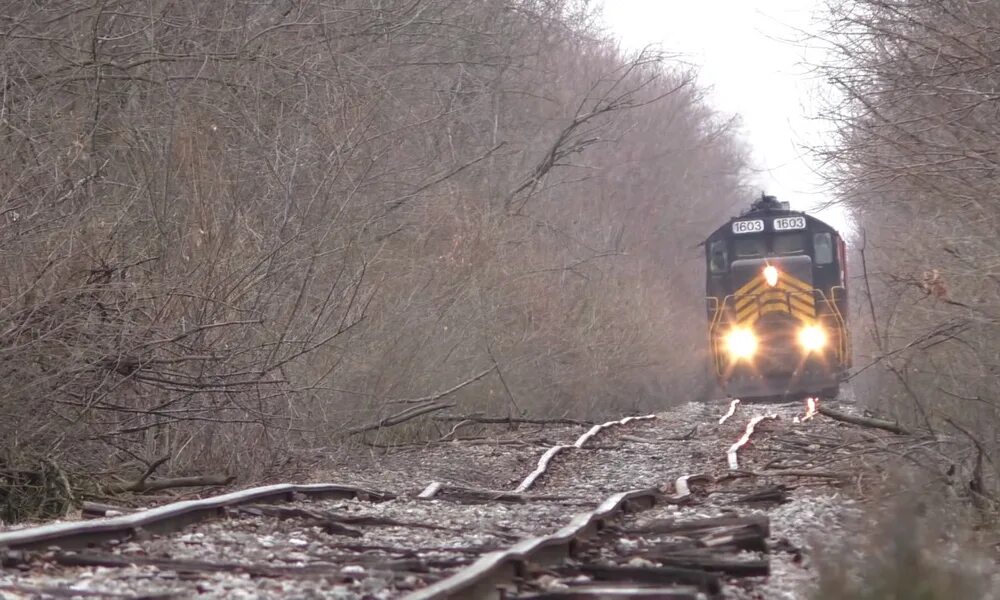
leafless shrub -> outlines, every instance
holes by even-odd
[[[864,500],[863,509],[846,511],[842,522],[843,532],[835,538],[818,531],[813,536],[810,559],[819,575],[814,597],[819,599],[836,598],[973,598],[987,600],[995,597],[997,577],[991,548],[993,533],[983,526],[982,510],[965,500],[964,475],[931,437],[919,440],[911,438],[894,451],[880,452],[877,472],[871,471],[864,485],[859,481],[856,490]]]
[[[862,234],[858,245],[864,248],[862,269],[855,269],[855,288],[865,292],[855,304],[870,335],[857,336],[862,355],[857,362],[870,367],[858,378],[859,394],[885,410],[944,434],[973,440],[984,456],[979,484],[996,493],[1000,442],[996,382],[998,362],[997,323],[1000,289],[996,275],[1000,210],[996,200],[997,76],[1000,11],[995,3],[962,0],[930,1],[867,0],[832,3],[832,37],[838,57],[825,71],[840,92],[841,103],[831,109],[830,117],[839,125],[838,141],[826,150],[831,179],[855,214]],[[976,452],[966,459],[969,470],[976,459]]]
[[[991,598],[991,575],[993,570],[989,560],[977,549],[967,523],[955,514],[953,506],[927,494],[904,493],[880,508],[874,508],[857,530],[870,532],[841,542],[843,548],[823,550],[814,558],[819,574],[818,588],[812,597],[818,600],[831,600],[847,598],[862,600],[917,598],[929,600],[944,599],[976,599]]]
[[[47,457],[74,473],[208,470],[259,478],[287,473],[299,450],[343,443],[350,431],[400,412],[400,400],[431,397],[489,369],[489,374],[449,393],[447,402],[495,413],[621,413],[697,396],[702,366],[689,350],[703,342],[698,240],[740,197],[744,156],[727,121],[707,110],[690,74],[671,68],[659,52],[626,56],[597,33],[585,2],[407,0],[371,2],[178,2],[66,0],[48,3],[3,2],[0,38],[0,145],[6,158],[0,168],[0,247],[5,263],[0,280],[0,469],[14,468],[27,457]]]

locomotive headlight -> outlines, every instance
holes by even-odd
[[[733,359],[749,359],[755,354],[758,344],[756,337],[751,330],[744,328],[734,328],[727,333],[725,337],[726,350]]]
[[[828,339],[826,332],[820,325],[809,325],[802,328],[798,334],[798,341],[802,348],[808,352],[815,352],[820,350],[826,346]]]
[[[773,287],[777,285],[779,273],[777,268],[771,265],[769,265],[764,268],[763,273],[764,278],[766,282],[769,286]]]

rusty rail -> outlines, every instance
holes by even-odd
[[[68,549],[88,547],[107,541],[127,539],[143,532],[163,533],[178,530],[190,524],[224,516],[227,508],[249,503],[270,502],[291,502],[302,496],[321,498],[351,498],[377,500],[390,499],[393,495],[346,485],[324,483],[320,484],[281,484],[253,488],[206,499],[179,502],[122,516],[81,522],[60,523],[0,533],[0,554],[14,551],[43,549],[53,546]]]
[[[553,534],[524,540],[505,550],[493,552],[485,555],[468,567],[432,585],[405,596],[403,600],[488,600],[503,598],[503,593],[499,586],[512,580],[522,572],[525,563],[548,564],[569,557],[578,541],[591,537],[603,528],[608,521],[619,517],[626,512],[652,508],[661,495],[656,488],[629,491],[612,495],[591,512],[578,515],[569,524]]]

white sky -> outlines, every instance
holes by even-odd
[[[806,40],[811,33],[821,33],[823,0],[601,0],[605,22],[627,49],[637,50],[651,44],[681,55],[680,59],[698,68],[700,85],[710,87],[709,101],[713,107],[726,114],[738,113],[757,173],[755,187],[792,203],[792,209],[808,210],[839,229],[847,229],[844,214],[837,208],[816,212],[814,207],[831,199],[824,190],[816,166],[806,147],[822,142],[825,125],[814,119],[821,108],[820,95],[827,91],[820,79],[812,74],[809,64],[823,60],[823,49]]]

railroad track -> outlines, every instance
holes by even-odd
[[[836,464],[837,445],[821,441],[845,426],[828,420],[819,427],[794,422],[804,410],[798,405],[771,407],[766,415],[742,406],[729,420],[719,424],[720,406],[692,404],[654,418],[609,423],[541,455],[535,468],[510,491],[468,489],[442,481],[418,485],[403,495],[339,484],[269,486],[197,501],[183,502],[120,517],[0,533],[0,597],[223,598],[289,597],[312,598],[645,598],[748,597],[763,590],[768,598],[792,597],[809,575],[802,567],[804,536],[810,520],[828,527],[845,508],[843,501],[830,501],[842,480],[829,466]],[[732,450],[755,416],[771,417],[756,421],[758,444]],[[822,454],[827,466],[824,471],[808,466]],[[732,454],[739,454],[740,465],[733,469]]]

